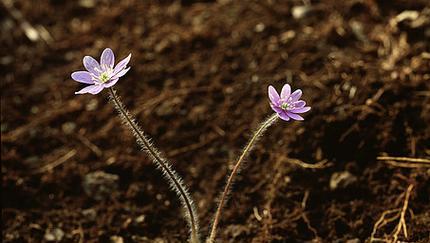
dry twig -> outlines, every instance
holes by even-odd
[[[74,149],[57,159],[53,161],[48,163],[32,172],[33,174],[42,173],[49,171],[62,164],[67,161],[71,158],[76,155],[77,151]]]
[[[333,164],[327,161],[328,160],[323,160],[314,164],[309,164],[302,161],[298,159],[290,158],[285,158],[285,162],[286,161],[289,163],[291,163],[299,166],[303,168],[310,169],[321,169],[329,167]]]
[[[379,160],[393,160],[405,162],[417,163],[421,163],[430,164],[430,159],[415,158],[403,157],[398,157],[384,156],[380,156],[376,158]]]
[[[103,155],[103,151],[96,145],[93,143],[87,138],[86,137],[79,134],[78,133],[77,137],[81,142],[93,152],[96,156],[101,157]]]
[[[192,151],[196,150],[203,147],[217,139],[220,136],[217,134],[215,135],[213,135],[209,136],[201,141],[172,150],[171,151],[167,153],[168,157],[174,157],[178,155],[186,153]]]
[[[407,168],[429,168],[430,166],[430,159],[415,158],[403,157],[380,156],[379,156],[377,159],[386,163],[393,166]]]

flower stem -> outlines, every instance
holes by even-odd
[[[221,195],[219,203],[214,217],[210,234],[206,241],[208,243],[213,243],[215,240],[217,229],[218,224],[220,219],[222,210],[227,200],[227,197],[231,189],[230,189],[233,182],[236,174],[237,174],[242,163],[247,154],[252,150],[254,144],[262,135],[266,129],[274,123],[277,119],[277,114],[273,114],[273,115],[266,119],[254,133],[245,148],[244,148],[231,173],[227,180],[223,193]]]
[[[149,138],[145,135],[129,112],[125,108],[113,88],[109,88],[110,95],[110,99],[122,119],[124,124],[128,126],[132,131],[138,143],[144,151],[146,151],[153,161],[161,171],[179,197],[185,210],[185,216],[190,228],[190,242],[195,243],[199,243],[199,234],[198,219],[196,216],[196,209],[187,189],[182,180],[172,168],[167,160],[162,157],[160,153],[151,143]]]

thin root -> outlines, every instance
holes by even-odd
[[[406,213],[408,210],[408,206],[410,197],[413,187],[412,183],[408,187],[405,193],[403,204],[404,205],[400,208],[389,210],[384,211],[381,216],[374,225],[370,240],[370,242],[378,242],[395,243],[397,242],[401,232],[402,232],[404,237],[407,239],[408,237],[407,227],[405,219]],[[397,219],[399,221],[393,231],[387,237],[381,238],[375,237],[378,230]]]

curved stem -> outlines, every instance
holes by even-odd
[[[138,143],[149,155],[157,166],[163,173],[168,180],[171,186],[179,196],[183,205],[185,209],[186,218],[191,229],[190,242],[195,243],[199,242],[198,220],[196,216],[196,212],[193,201],[188,193],[188,191],[181,179],[177,174],[171,167],[167,160],[162,157],[160,153],[156,150],[147,137],[146,137],[132,117],[126,109],[116,94],[116,92],[113,88],[109,88],[110,96],[112,102],[122,118],[124,123],[130,127]]]
[[[213,243],[215,240],[217,228],[221,215],[223,207],[227,200],[227,197],[230,191],[231,186],[235,178],[236,173],[237,174],[242,163],[247,154],[252,150],[254,144],[267,128],[273,124],[277,119],[277,114],[273,114],[273,115],[266,119],[254,133],[252,137],[249,141],[245,148],[243,149],[242,153],[236,163],[228,179],[223,192],[220,199],[214,218],[210,234],[207,240],[208,243]]]

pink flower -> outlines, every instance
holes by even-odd
[[[276,112],[281,119],[288,121],[291,119],[296,120],[304,120],[304,118],[298,114],[307,112],[312,108],[306,105],[306,101],[299,100],[302,95],[302,91],[299,89],[291,93],[291,88],[289,84],[285,84],[283,87],[280,96],[274,87],[270,85],[268,88],[268,93],[270,101],[270,105],[272,109]]]
[[[131,58],[131,54],[122,60],[115,66],[114,65],[115,58],[113,52],[110,48],[106,48],[102,53],[100,60],[100,65],[93,57],[89,56],[85,56],[83,59],[83,65],[87,71],[77,71],[72,73],[71,76],[74,80],[81,83],[90,84],[90,85],[74,93],[77,94],[83,94],[88,93],[93,94],[97,94],[103,90],[104,88],[108,88],[112,86],[123,76],[129,71],[130,67],[126,67],[129,62]]]

